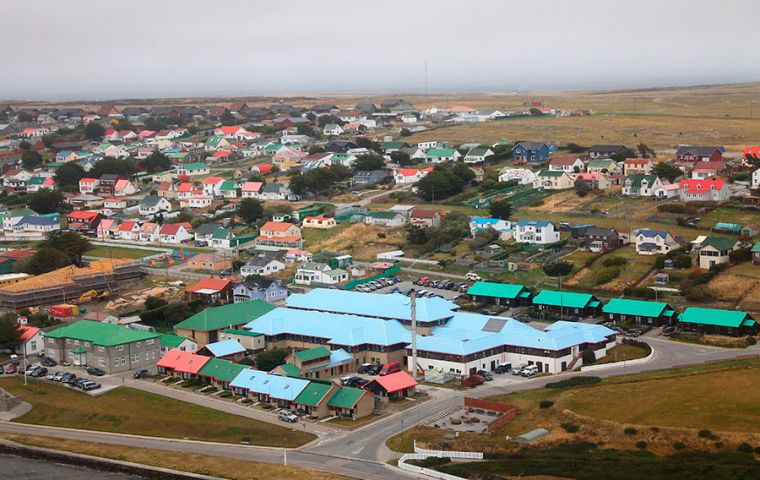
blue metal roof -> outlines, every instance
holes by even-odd
[[[208,344],[205,347],[216,357],[222,357],[238,353],[245,352],[246,349],[235,339],[226,339],[224,340]]]
[[[268,395],[272,398],[293,401],[310,382],[307,380],[271,374],[263,371],[251,369],[245,369],[239,373],[231,383],[231,387],[246,389],[255,394],[264,394]]]
[[[596,343],[605,341],[607,336],[616,333],[606,327],[599,325],[560,321],[554,323],[542,331],[507,317],[494,317],[472,314],[459,314],[445,326],[434,329],[431,336],[417,336],[417,346],[419,350],[459,355],[466,355],[505,345],[550,350],[560,350],[584,343]],[[496,318],[505,321],[504,326],[497,332],[484,331],[487,322]]]
[[[640,233],[641,234],[648,238],[653,238],[658,237],[667,238],[668,232],[664,230],[639,229],[634,232],[637,237]]]
[[[354,346],[364,344],[369,344],[389,346],[394,344],[411,342],[411,334],[402,324],[397,321],[376,318],[316,311],[300,310],[285,308],[276,308],[245,325],[245,329],[258,332],[272,336],[286,333],[323,338],[330,344],[346,346]]]
[[[365,293],[361,292],[331,289],[315,289],[305,294],[293,294],[287,300],[287,306],[293,308],[359,315],[388,319],[395,319],[405,321],[411,321],[411,312],[410,299],[401,293],[383,294]],[[430,297],[416,299],[416,314],[418,322],[428,322],[450,318],[459,307],[454,303],[442,298]]]

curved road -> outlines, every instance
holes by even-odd
[[[386,439],[411,427],[432,422],[460,407],[464,396],[484,397],[540,387],[547,383],[579,374],[578,372],[565,372],[557,375],[528,379],[506,375],[497,377],[493,384],[468,391],[457,391],[440,388],[428,389],[429,399],[404,411],[388,416],[370,424],[351,431],[339,431],[326,426],[309,426],[320,438],[305,446],[294,450],[287,450],[287,462],[291,465],[371,480],[383,480],[389,478],[418,478],[385,463],[399,456],[385,447]],[[64,438],[119,445],[229,457],[269,463],[283,463],[286,449],[149,437],[12,423],[0,422],[0,432]],[[627,365],[621,363],[606,370],[594,372],[594,376],[607,377],[745,357],[760,356],[760,344],[741,350],[719,348],[673,342],[661,337],[650,335],[643,338],[652,345],[654,352],[652,359],[645,364]],[[276,422],[275,418],[256,414],[256,418],[266,421]]]

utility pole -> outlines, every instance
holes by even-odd
[[[412,338],[412,376],[416,379],[418,370],[417,343],[416,337],[417,335],[416,304],[416,291],[412,288],[409,293],[410,295],[411,316]]]

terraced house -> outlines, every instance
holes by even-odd
[[[559,314],[560,318],[570,317],[577,318],[596,316],[601,312],[602,304],[595,296],[590,294],[561,291],[543,290],[533,298],[533,305],[537,307],[540,311],[549,311],[553,314]]]
[[[526,305],[530,303],[531,293],[525,286],[516,284],[508,284],[492,282],[480,281],[474,283],[466,292],[474,302],[487,302],[502,306],[512,307]]]
[[[109,374],[122,372],[153,365],[160,357],[160,338],[158,333],[131,329],[117,325],[85,320],[81,320],[72,324],[45,333],[45,354],[58,362],[68,362],[76,366],[94,366],[102,369]]]
[[[668,304],[661,302],[656,302],[616,298],[612,298],[602,309],[605,317],[614,322],[634,322],[638,324],[653,326],[654,327],[674,324],[677,318],[675,310]]]

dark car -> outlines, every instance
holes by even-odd
[[[485,381],[492,381],[493,379],[493,377],[490,372],[483,370],[479,370],[478,369],[477,374],[484,378]]]
[[[507,373],[512,370],[511,369],[511,364],[500,364],[495,367],[494,372],[494,373],[501,374]]]
[[[29,372],[29,376],[37,378],[43,377],[47,375],[48,371],[48,369],[44,367],[38,367]]]
[[[352,377],[347,383],[348,387],[360,388],[369,383],[369,380],[364,379],[360,377]]]
[[[77,377],[74,373],[67,372],[62,375],[61,380],[60,378],[61,383],[71,384],[75,381]]]
[[[106,372],[105,371],[101,369],[96,367],[91,366],[86,368],[86,370],[88,374],[96,376],[102,376],[106,374]]]
[[[86,378],[80,377],[75,379],[70,383],[73,387],[82,389],[85,382],[89,382],[90,380]]]
[[[53,359],[49,357],[43,357],[40,362],[43,366],[48,367],[53,367],[57,365],[57,362]]]
[[[136,370],[133,374],[133,378],[135,379],[139,379],[144,377],[148,375],[149,373],[147,369],[138,369],[140,370]]]
[[[382,369],[382,365],[374,364],[368,369],[367,369],[366,373],[374,376],[379,374]]]

